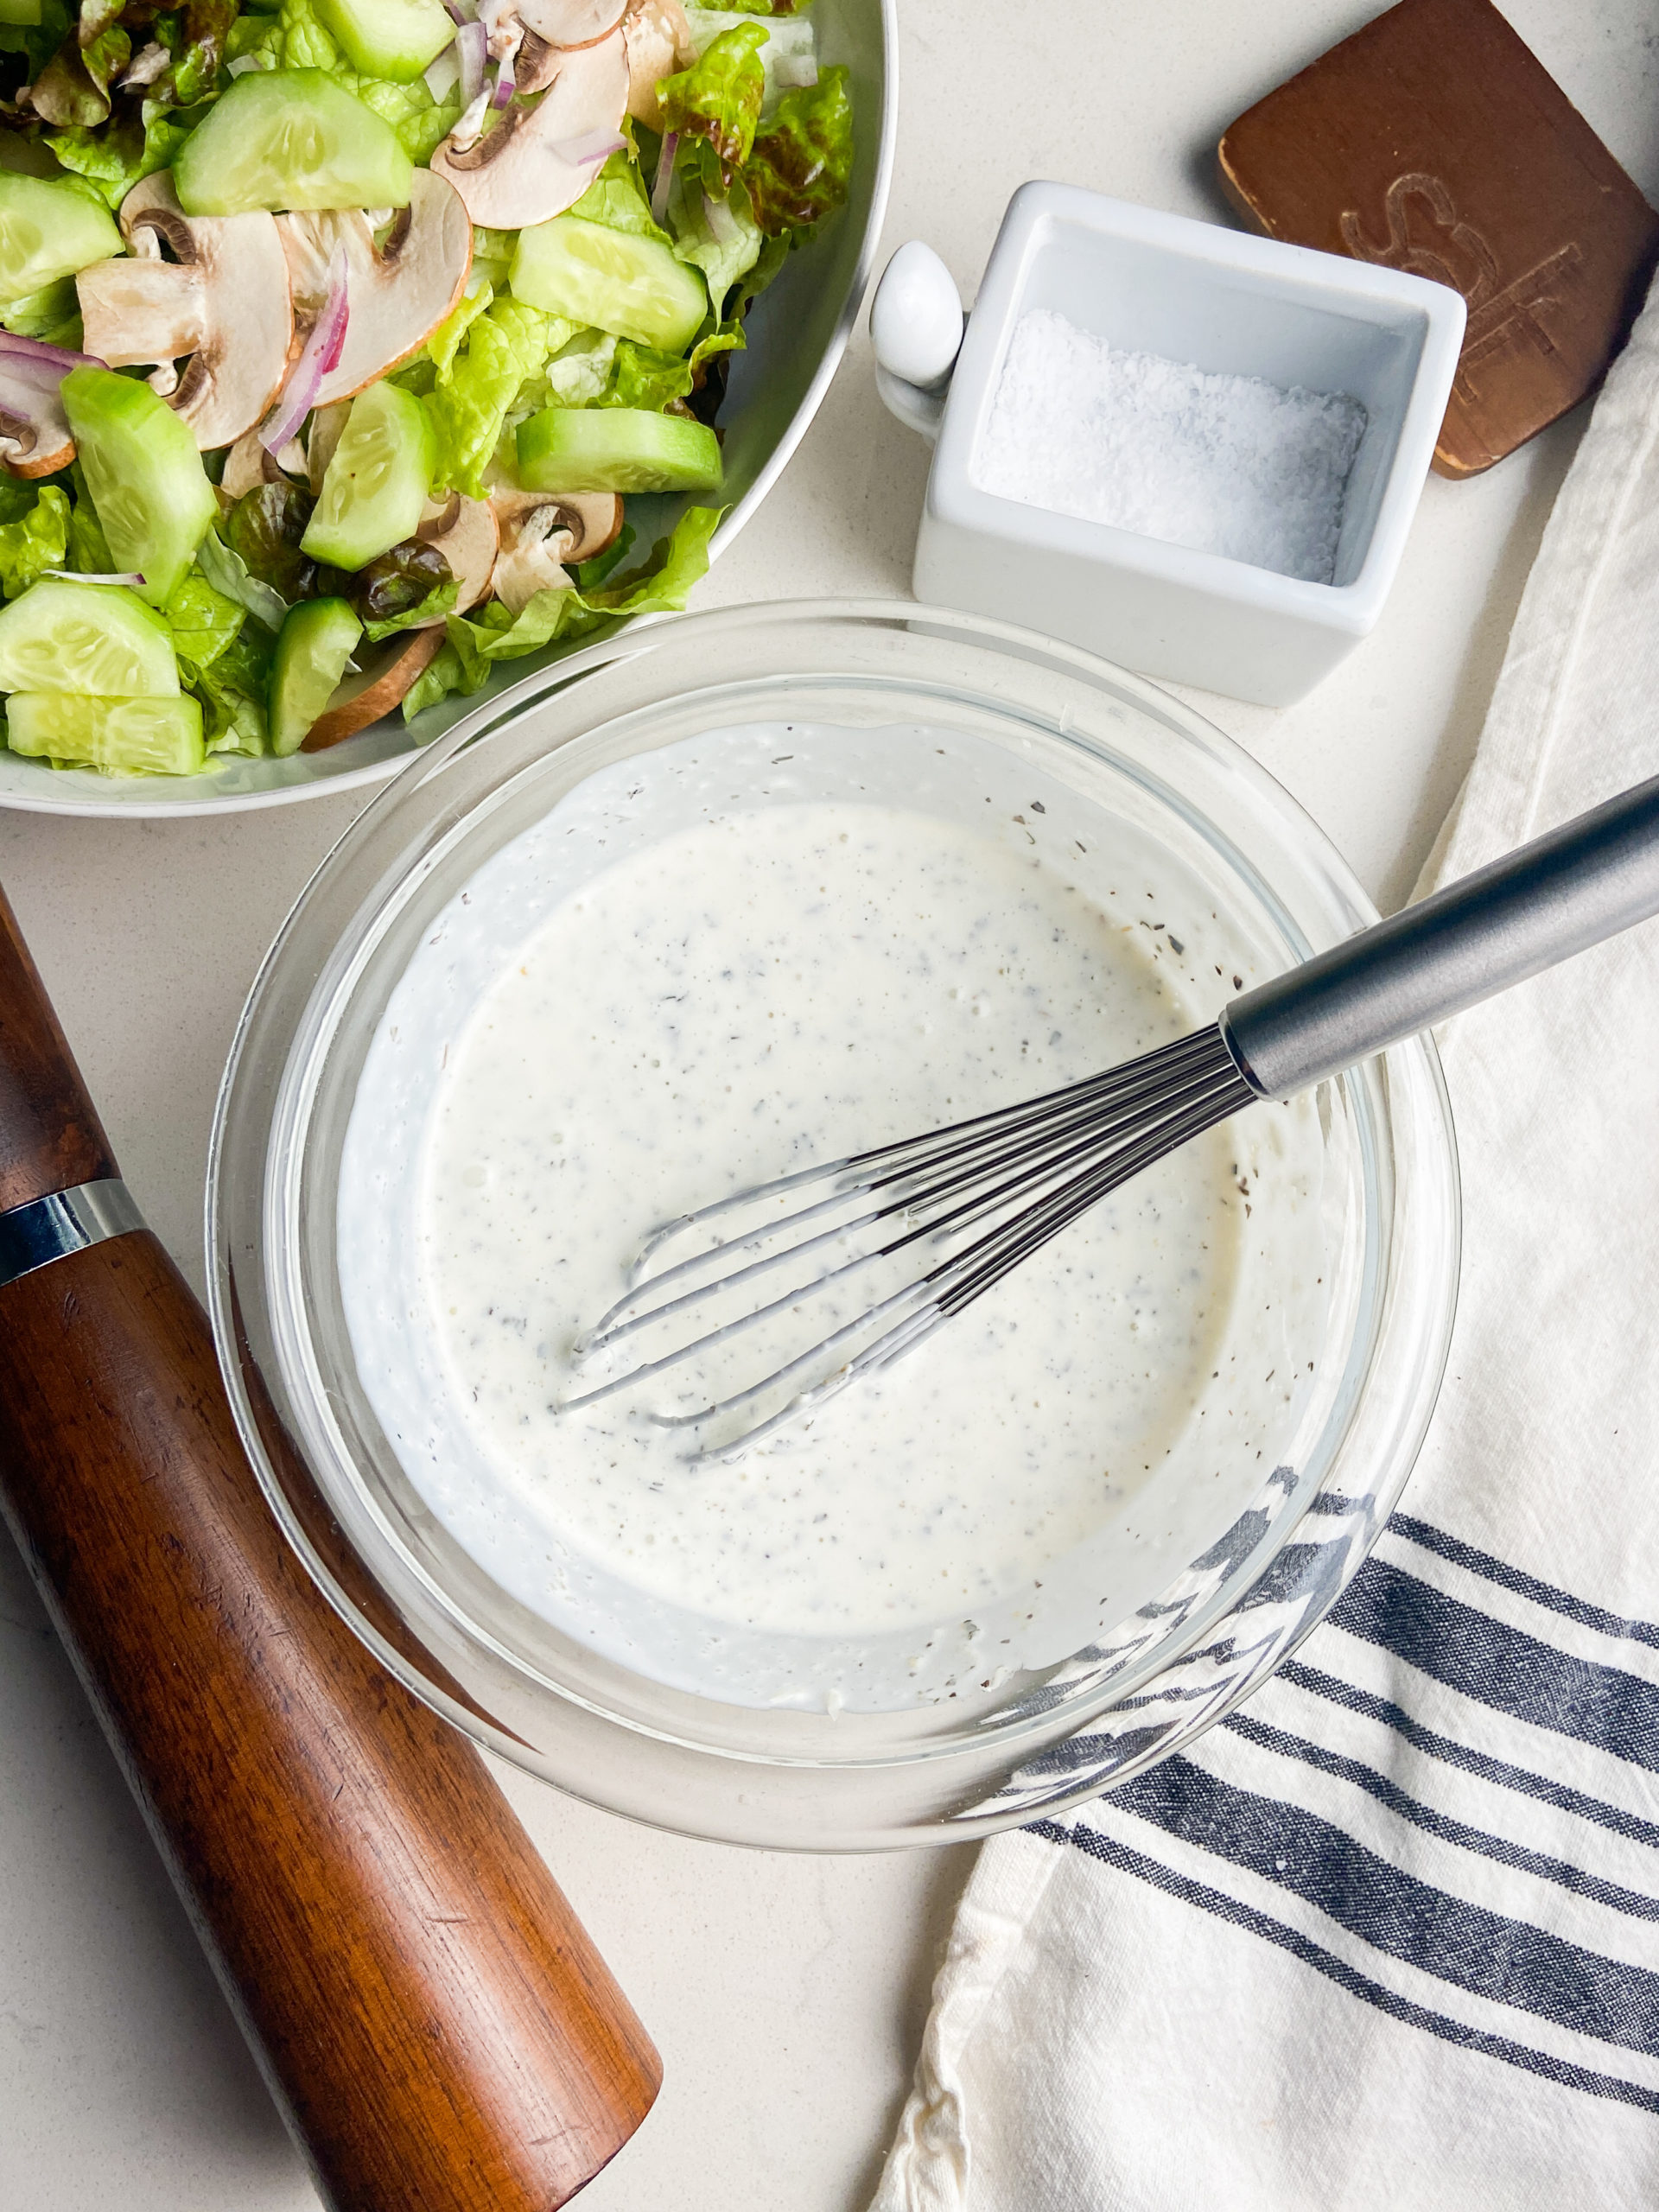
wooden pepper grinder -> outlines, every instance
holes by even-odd
[[[270,1516],[234,1429],[204,1313],[132,1204],[3,893],[0,893],[0,1503],[274,2094],[334,2212],[551,2212],[588,2181],[638,2127],[661,2083],[660,2063],[635,2016],[473,1748],[385,1673],[313,1586]]]

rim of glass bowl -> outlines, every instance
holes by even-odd
[[[671,618],[608,639],[482,703],[411,763],[346,831],[300,896],[256,978],[224,1071],[211,1140],[207,1225],[210,1307],[225,1379],[245,1445],[277,1521],[324,1594],[395,1676],[477,1741],[576,1796],[671,1829],[776,1847],[858,1848],[969,1838],[1065,1810],[1190,1744],[1274,1669],[1329,1611],[1376,1540],[1413,1465],[1437,1395],[1455,1308],[1460,1215],[1449,1104],[1432,1041],[1415,1039],[1343,1082],[1366,1203],[1356,1327],[1316,1451],[1276,1501],[1271,1483],[1230,1535],[1103,1643],[1049,1671],[1032,1694],[951,1732],[840,1757],[817,1738],[804,1749],[738,1743],[735,1723],[688,1731],[552,1677],[478,1621],[414,1554],[372,1496],[344,1435],[314,1347],[297,1225],[315,1116],[343,1014],[378,947],[480,826],[566,744],[689,704],[814,683],[912,695],[927,711],[971,709],[1081,750],[1168,808],[1234,871],[1296,957],[1364,925],[1376,912],[1330,842],[1282,788],[1230,740],[1157,687],[1073,648],[1008,625],[907,602],[770,603]],[[1167,772],[1083,728],[1088,705],[1168,747]],[[747,1712],[645,1688],[698,1713]],[[565,726],[543,741],[529,727],[563,707]],[[1263,871],[1263,855],[1294,878],[1282,892]],[[1205,786],[1203,805],[1171,778]]]

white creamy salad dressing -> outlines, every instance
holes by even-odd
[[[1227,1527],[1269,1475],[1318,1355],[1321,1311],[1317,1128],[1308,1107],[1258,1109],[1166,1161],[1094,1211],[904,1361],[734,1463],[688,1463],[689,1439],[644,1419],[661,1384],[567,1414],[575,1338],[620,1294],[631,1258],[653,1228],[690,1207],[797,1166],[1048,1090],[1185,1033],[1233,990],[1219,926],[1127,830],[1092,856],[1029,797],[1010,808],[998,779],[1043,780],[991,753],[965,785],[963,741],[931,731],[832,732],[781,727],[717,733],[594,776],[481,867],[409,964],[365,1063],[341,1166],[340,1286],[364,1385],[412,1482],[455,1541],[531,1612],[645,1675],[730,1700],[883,1709],[966,1694],[1065,1657],[1148,1598]],[[912,806],[872,803],[857,775],[860,743],[913,752]]]

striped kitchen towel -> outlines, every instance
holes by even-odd
[[[1443,1043],[1464,1167],[1466,1236],[1462,1299],[1444,1395],[1402,1510],[1332,1615],[1278,1675],[1194,1747],[1075,1814],[987,1845],[963,1898],[876,2212],[1558,2212],[1659,2206],[1659,924],[1650,924],[1458,1020]],[[1659,768],[1659,305],[1652,300],[1605,389],[1535,563],[1474,766],[1425,881],[1458,875]]]

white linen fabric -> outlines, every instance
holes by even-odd
[[[1465,1241],[1462,1300],[1443,1397],[1402,1508],[1333,1614],[1279,1675],[1198,1745],[1071,1816],[986,1846],[959,1910],[911,2094],[874,2212],[1526,2212],[1659,2203],[1659,924],[1651,923],[1458,1020],[1442,1042],[1465,1173]],[[1531,574],[1474,766],[1425,880],[1454,878],[1659,769],[1659,287],[1601,395]]]

